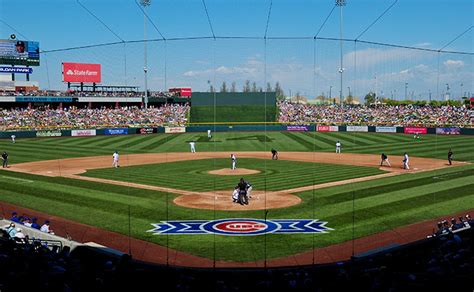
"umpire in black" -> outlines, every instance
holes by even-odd
[[[452,165],[453,153],[451,149],[449,149],[448,154],[448,159],[449,165]]]
[[[239,183],[238,184],[239,194],[238,198],[238,202],[242,205],[248,205],[247,188],[247,182],[245,182],[243,178],[241,178]]]
[[[8,154],[5,150],[1,156],[3,161],[3,168],[8,168]]]

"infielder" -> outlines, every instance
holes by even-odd
[[[336,153],[341,153],[341,146],[342,146],[340,142],[341,141],[337,141],[336,146]]]
[[[448,159],[449,165],[452,165],[453,153],[451,149],[451,147],[448,152]]]
[[[15,141],[16,135],[11,135],[11,139],[13,144],[15,144]]]
[[[234,170],[236,169],[236,156],[233,154],[231,154],[231,162],[232,164],[231,169]]]
[[[190,144],[191,153],[195,153],[196,152],[195,147],[195,141],[192,141],[188,144]]]
[[[8,168],[8,154],[5,150],[2,155],[1,156],[1,157],[3,161],[3,168]]]
[[[209,128],[207,131],[208,139],[211,139],[212,138],[211,131]]]
[[[115,151],[113,154],[113,162],[112,166],[115,167],[115,168],[120,167],[119,162],[119,156],[118,151]]]
[[[404,170],[405,169],[409,170],[410,169],[409,166],[409,157],[407,153],[405,151],[404,156],[403,162],[404,166]]]
[[[382,153],[381,156],[381,161],[380,166],[384,166],[383,165],[385,161],[390,168],[391,166],[391,165],[388,159],[388,156],[386,154]]]
[[[276,151],[273,147],[271,150],[272,156],[272,160],[278,160],[278,154],[277,149]]]

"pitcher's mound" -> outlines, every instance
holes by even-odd
[[[251,169],[240,168],[234,169],[235,170],[224,168],[226,169],[213,170],[208,172],[209,174],[220,175],[244,175],[260,173],[260,171]]]

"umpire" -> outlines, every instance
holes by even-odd
[[[247,188],[247,182],[245,182],[243,178],[241,178],[239,183],[238,184],[239,194],[238,198],[238,202],[242,205],[248,205]]]
[[[8,154],[5,150],[1,156],[3,161],[3,168],[8,168]]]

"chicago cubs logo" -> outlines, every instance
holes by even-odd
[[[272,233],[279,234],[304,233],[325,233],[333,229],[326,226],[327,222],[310,219],[277,219],[273,220],[251,219],[221,219],[209,221],[203,220],[177,221],[163,221],[160,223],[151,224],[154,228],[147,231],[156,234],[186,235],[193,234],[214,234],[230,236],[252,236]]]

